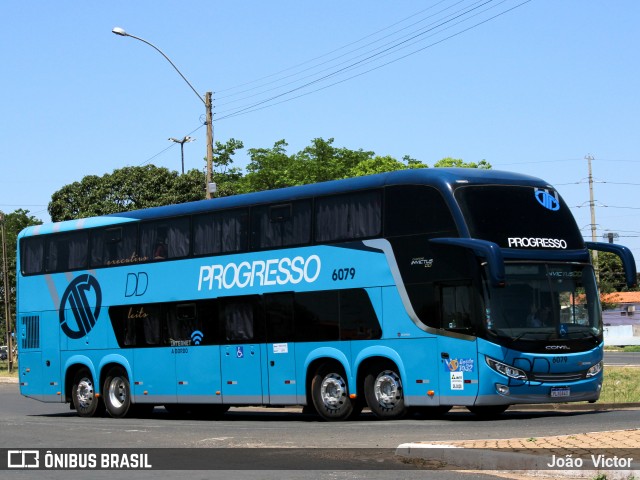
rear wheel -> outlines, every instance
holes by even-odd
[[[474,414],[479,417],[484,418],[494,418],[499,416],[509,408],[509,405],[493,405],[489,406],[468,406],[467,409]]]
[[[72,388],[72,402],[79,416],[84,417],[91,417],[97,415],[101,415],[104,411],[104,405],[96,393],[93,378],[90,371],[86,368],[82,368],[75,375]]]
[[[109,415],[115,418],[122,418],[128,415],[131,408],[131,394],[129,380],[124,371],[118,367],[114,367],[109,371],[105,380],[103,390],[105,406]]]
[[[348,393],[347,383],[345,379],[345,375],[341,367],[330,365],[322,365],[317,371],[312,380],[311,384],[312,400],[318,414],[326,420],[334,421],[347,419],[353,413],[353,405]]]
[[[368,406],[377,417],[383,419],[393,419],[402,418],[406,413],[406,409],[404,401],[402,382],[396,367],[390,364],[381,364],[370,370],[365,378],[364,387],[364,391]]]

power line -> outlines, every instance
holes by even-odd
[[[365,71],[351,76],[347,78],[303,94],[264,106],[264,104],[319,82],[364,62],[366,59],[357,62],[349,67],[346,67],[309,83],[270,98],[239,109],[216,119],[218,121],[240,115],[249,113],[267,108],[299,98],[347,81],[383,67],[418,53],[475,28],[488,22],[528,3],[533,0],[525,0],[525,1],[511,8],[506,10],[442,39],[432,43],[426,46]],[[486,2],[477,8],[490,2]],[[374,56],[380,55],[376,53]]]

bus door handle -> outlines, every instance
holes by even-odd
[[[441,358],[444,359],[449,359],[450,357],[448,353],[446,352],[441,352]]]
[[[270,365],[271,367],[275,366],[275,362],[272,360],[271,362],[270,360]]]

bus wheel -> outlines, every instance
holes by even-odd
[[[466,407],[468,410],[477,416],[483,418],[492,418],[497,417],[507,410],[509,407],[509,405],[491,405],[489,406],[470,406]]]
[[[72,389],[72,398],[73,404],[79,416],[84,417],[90,417],[103,414],[104,409],[104,405],[96,394],[93,379],[90,371],[86,368],[82,368],[77,373],[74,378]]]
[[[393,419],[402,418],[406,413],[401,379],[395,368],[388,365],[384,365],[376,369],[372,369],[365,378],[364,387],[364,391],[368,406],[376,416],[382,419]]]
[[[353,405],[348,394],[347,383],[344,378],[345,376],[341,368],[337,368],[330,365],[323,365],[317,371],[311,382],[311,387],[313,403],[319,415],[326,420],[343,420],[349,417],[353,410]]]
[[[104,382],[103,395],[106,408],[109,415],[115,418],[121,418],[126,416],[131,407],[131,395],[129,382],[125,373],[118,367],[113,367],[108,373]]]

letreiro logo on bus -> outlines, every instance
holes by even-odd
[[[220,264],[204,265],[200,267],[198,286],[198,292],[204,288],[209,290],[218,289],[224,289],[241,288],[257,286],[270,286],[296,284],[303,282],[312,283],[318,279],[321,271],[321,259],[316,255],[311,255],[307,257],[298,256],[291,258],[287,257],[264,260],[244,261],[238,264],[231,262],[224,265]]]
[[[101,309],[102,295],[101,289],[97,279],[88,273],[77,277],[68,285],[62,297],[59,310],[59,319],[62,331],[70,338],[77,339],[84,337],[96,324]],[[91,304],[88,295],[92,291],[95,299],[95,306],[91,309]],[[76,324],[71,324],[67,315],[70,311]]]
[[[538,189],[536,188],[534,192],[535,197],[538,203],[549,210],[554,211],[558,211],[560,208],[560,204],[557,192],[554,192],[553,195],[546,189]]]

